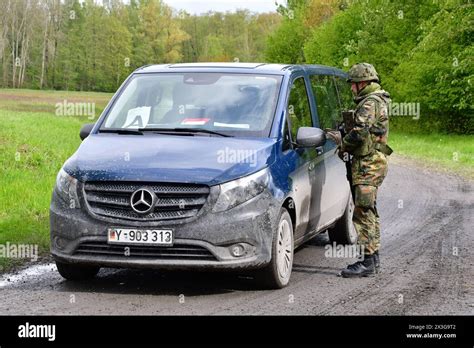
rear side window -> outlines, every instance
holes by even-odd
[[[297,130],[301,127],[313,127],[309,101],[306,88],[304,80],[305,78],[301,77],[294,80],[291,88],[288,105],[288,114],[290,118],[291,131],[292,139],[296,139]]]
[[[348,110],[353,108],[354,106],[353,96],[351,91],[350,84],[344,79],[338,76],[335,77],[337,87],[338,89],[342,110]]]
[[[328,75],[312,75],[310,78],[313,92],[316,98],[318,112],[321,129],[330,128],[336,128],[336,121],[340,121],[340,109],[337,92],[333,77]]]

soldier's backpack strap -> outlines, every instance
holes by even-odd
[[[386,105],[387,101],[385,99],[380,96],[375,94],[371,94],[365,99],[371,99],[375,101],[376,101],[375,106],[376,118],[381,117],[380,103],[385,103]],[[384,135],[385,132],[381,131],[382,130],[376,127],[371,127],[369,131],[373,134],[377,136]]]
[[[378,103],[375,103],[376,113],[377,114],[381,113],[380,112],[379,103],[386,103],[386,102],[383,98],[376,94],[371,94],[364,100],[371,99],[372,99],[376,101]]]
[[[386,101],[381,97],[375,94],[371,94],[369,95],[361,101],[359,103],[356,108],[356,113],[368,99],[371,99],[375,101],[375,108],[376,114],[377,116],[380,112],[379,102],[380,103],[386,103]]]
[[[389,156],[393,153],[393,149],[387,144],[383,143],[375,142],[373,146],[374,148],[375,149],[383,153],[384,155]],[[376,114],[378,115],[380,111],[379,107],[379,103],[388,103],[385,99],[380,96],[376,94],[372,94],[367,97],[367,99],[371,98],[377,102],[375,105],[376,109]],[[379,129],[375,127],[371,127],[368,131],[376,136],[384,135],[380,133],[380,129]]]

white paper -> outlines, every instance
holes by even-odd
[[[151,107],[147,106],[142,106],[144,107],[139,107],[132,109],[128,110],[127,117],[124,128],[140,128],[145,127],[149,124],[148,123],[150,117]]]
[[[250,128],[249,124],[230,124],[224,123],[214,122],[214,126],[217,127],[224,127],[235,128],[244,129],[248,129]]]

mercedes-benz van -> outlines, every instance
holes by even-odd
[[[67,279],[83,279],[95,276],[101,267],[207,269],[235,269],[249,271],[261,282],[273,288],[281,288],[289,284],[295,248],[327,229],[332,242],[355,243],[356,234],[351,221],[353,204],[344,164],[335,154],[336,144],[325,136],[325,129],[335,129],[341,117],[341,111],[351,104],[351,94],[344,71],[325,66],[234,63],[147,65],[135,71],[124,81],[95,124],[84,125],[80,133],[83,142],[74,154],[67,160],[57,176],[50,209],[51,251],[61,275]]]

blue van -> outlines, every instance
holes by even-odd
[[[83,126],[80,133],[82,144],[66,162],[58,174],[50,209],[51,251],[60,274],[67,279],[84,279],[95,276],[101,267],[180,269],[233,269],[250,271],[264,286],[280,289],[289,283],[295,249],[319,233],[328,231],[331,242],[353,244],[357,237],[352,221],[353,202],[344,164],[335,153],[336,144],[325,136],[325,129],[335,129],[341,120],[341,110],[350,108],[352,97],[345,73],[339,69],[317,65],[289,65],[246,63],[194,63],[145,66],[133,72],[115,94],[96,123]]]

